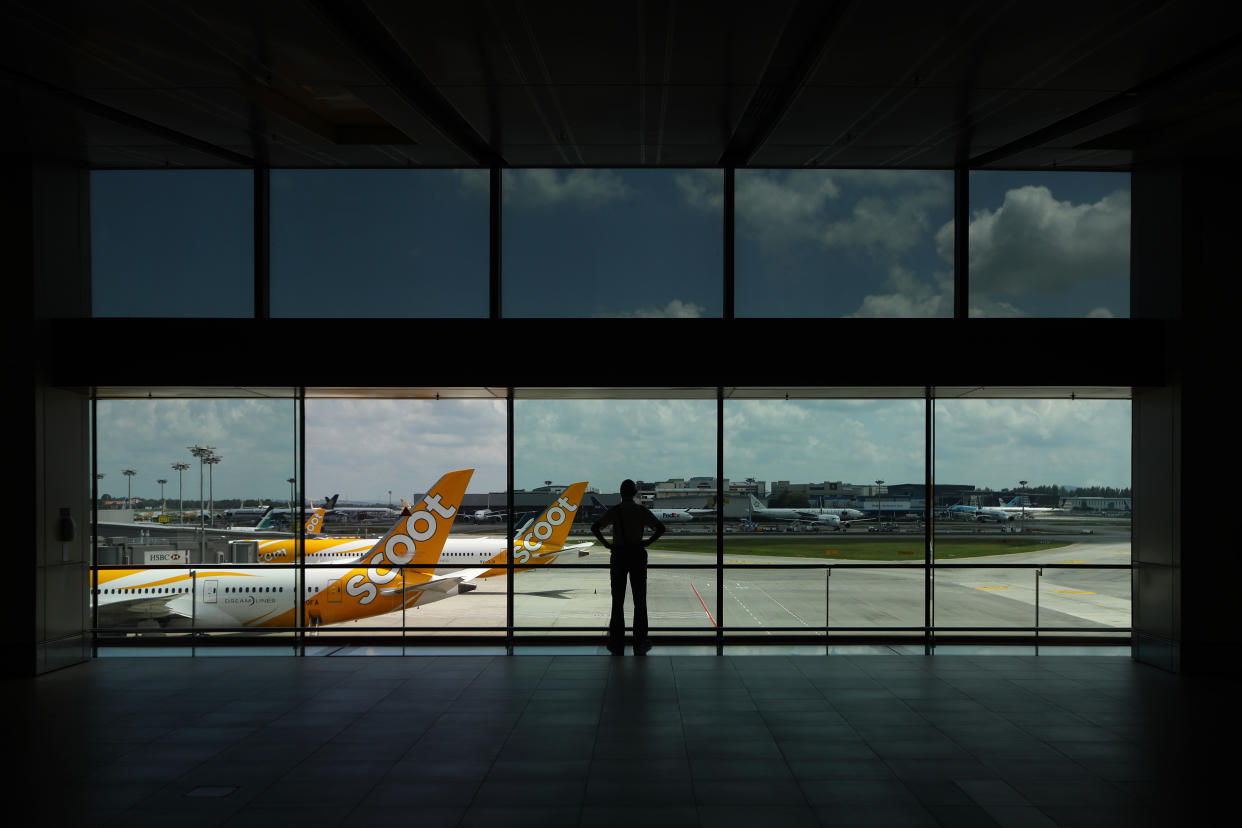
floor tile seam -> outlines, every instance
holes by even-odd
[[[614,683],[615,669],[609,669],[603,689],[598,698],[599,710],[596,720],[591,752],[587,759],[586,771],[581,796],[577,806],[577,820],[580,825],[585,820],[586,794],[594,775],[596,751],[599,744],[600,730],[604,720],[604,712],[607,700],[610,696],[610,686]],[[684,725],[680,710],[680,696],[676,695],[677,700],[678,718],[677,724],[681,732],[681,742],[684,747],[685,739]],[[673,688],[675,695],[677,690],[674,670]],[[673,666],[670,659],[670,668]]]
[[[771,727],[765,721],[764,726],[777,749],[790,779],[796,784],[802,798],[802,805],[814,813],[814,807],[808,798],[805,786],[805,780],[799,777],[791,763],[790,759],[781,743],[771,731]],[[696,793],[696,807],[697,805],[697,791]]]
[[[178,784],[190,779],[205,765],[212,761],[226,750],[222,749],[211,757],[204,759],[182,774],[160,785],[154,790],[121,811],[122,818],[132,811],[140,812],[145,804],[162,795],[167,794],[173,799],[173,790]],[[239,800],[222,821],[236,815],[249,806],[250,802],[278,782],[279,778],[267,779],[266,784],[257,788],[252,796],[244,801]]]

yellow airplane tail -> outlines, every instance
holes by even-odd
[[[550,563],[552,557],[563,548],[586,490],[587,481],[571,484],[560,497],[537,517],[515,541],[513,551],[515,563],[528,563],[534,558],[536,563]]]
[[[433,566],[438,562],[446,540],[462,501],[473,470],[467,469],[447,473],[431,488],[423,498],[411,507],[411,513],[397,522],[374,548],[368,560],[370,564],[383,564]]]

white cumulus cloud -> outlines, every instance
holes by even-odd
[[[1092,203],[1076,204],[1055,199],[1047,186],[1024,186],[1007,191],[1002,205],[995,210],[978,210],[972,218],[969,233],[970,256],[969,267],[972,297],[1062,292],[1087,281],[1128,278],[1130,239],[1130,192],[1120,189]],[[952,224],[946,224],[937,234],[937,246],[942,257],[951,260],[953,241]]]
[[[618,318],[702,318],[705,309],[701,306],[691,302],[686,302],[675,298],[662,307],[646,307],[628,311],[596,315]]]
[[[607,203],[628,198],[632,190],[619,175],[609,170],[578,169],[570,170],[540,169],[504,170],[504,197],[506,205],[529,207],[546,207],[570,204],[586,208],[602,206]]]

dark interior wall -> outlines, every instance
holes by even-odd
[[[1158,321],[1164,326],[1165,385],[1134,388],[1134,502],[1133,575],[1134,651],[1137,659],[1168,669],[1189,673],[1242,673],[1235,655],[1239,648],[1231,594],[1242,575],[1242,559],[1232,547],[1229,467],[1234,434],[1232,408],[1219,387],[1221,376],[1230,376],[1236,347],[1226,341],[1228,329],[1226,294],[1237,277],[1236,239],[1242,211],[1237,195],[1242,176],[1226,165],[1207,161],[1188,161],[1140,169],[1133,175],[1132,312],[1135,317]]]
[[[4,167],[3,218],[10,298],[16,307],[9,329],[8,369],[13,387],[32,388],[28,438],[12,441],[10,448],[17,457],[7,503],[18,508],[11,513],[18,524],[32,527],[31,544],[12,555],[20,577],[14,582],[34,587],[13,590],[3,603],[6,627],[4,673],[29,676],[80,661],[89,656],[87,602],[89,552],[90,492],[89,399],[87,393],[54,386],[50,318],[81,318],[89,312],[89,175],[76,167],[29,158],[9,159]],[[89,361],[90,341],[77,339],[79,355]]]

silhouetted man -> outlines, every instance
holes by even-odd
[[[627,575],[631,585],[634,606],[633,623],[635,655],[645,655],[649,649],[646,598],[646,581],[647,547],[665,533],[665,525],[646,508],[634,501],[637,491],[635,482],[627,478],[620,485],[621,502],[611,507],[592,525],[591,530],[603,546],[611,551],[610,576],[612,596],[612,606],[607,645],[609,651],[615,655],[622,655],[624,651],[624,603]],[[612,526],[612,543],[605,540],[601,529]],[[653,530],[651,536],[644,541],[643,535],[646,528]]]

